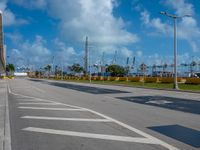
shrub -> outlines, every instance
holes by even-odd
[[[200,78],[186,78],[186,84],[200,84]]]
[[[161,82],[162,83],[173,83],[174,82],[174,78],[172,77],[163,77],[159,79]],[[177,82],[181,82],[182,80],[182,78],[177,78]]]
[[[156,77],[147,77],[144,79],[146,83],[156,83],[160,80]]]
[[[109,81],[115,81],[119,78],[116,77],[109,77]]]
[[[140,82],[144,79],[141,77],[129,77],[128,80],[132,82]]]
[[[126,77],[119,77],[118,81],[128,81],[128,78]]]

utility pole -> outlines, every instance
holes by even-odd
[[[129,57],[127,57],[126,64],[126,68],[127,78],[129,74],[129,68],[130,70],[129,63]]]
[[[54,55],[52,58],[52,68],[51,69],[53,75],[54,67]]]
[[[105,77],[104,73],[105,75],[104,71],[105,73],[104,68],[105,70],[104,65],[104,58],[105,52],[103,52],[101,60],[101,67],[100,65],[101,69],[101,76],[103,73],[103,83],[104,81],[104,75]]]
[[[63,62],[62,65],[61,72],[62,72],[61,76],[61,80],[63,80],[63,70],[64,72]]]
[[[85,48],[85,53],[84,62],[84,66],[85,76],[88,75],[88,38],[86,35]]]
[[[165,15],[173,19],[174,29],[174,83],[173,88],[178,90],[179,88],[178,89],[177,76],[177,24],[176,26],[177,22],[177,19],[185,17],[190,17],[190,15],[177,16],[177,15],[170,14],[166,12],[160,12],[160,14]]]

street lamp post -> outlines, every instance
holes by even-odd
[[[173,88],[178,90],[179,88],[178,89],[177,76],[177,27],[176,23],[178,18],[189,17],[191,16],[189,15],[178,16],[176,15],[170,14],[166,12],[160,12],[160,14],[165,15],[173,19],[174,29],[174,83]]]

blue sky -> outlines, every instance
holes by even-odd
[[[173,56],[173,23],[171,19],[159,14],[160,10],[175,14],[180,15],[189,14],[193,17],[186,17],[178,20],[178,64],[191,62],[192,59],[200,62],[200,1],[198,0],[110,0],[78,0],[74,1],[70,0],[0,0],[0,10],[3,11],[5,44],[7,48],[8,61],[18,66],[24,66],[31,65],[36,68],[51,64],[54,56],[54,63],[58,65],[62,62],[66,66],[75,63],[83,64],[84,48],[84,40],[87,35],[89,38],[91,62],[93,64],[100,63],[104,51],[105,55],[104,62],[109,64],[112,61],[115,51],[117,51],[117,64],[125,65],[127,57],[133,58],[135,55],[137,64],[144,62],[149,65],[166,63],[171,64]]]

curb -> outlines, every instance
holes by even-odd
[[[5,116],[4,121],[4,137],[3,146],[3,150],[11,150],[11,142],[10,127],[10,122],[9,113],[8,98],[8,84],[6,88],[7,89],[6,93],[5,104],[5,113],[4,118]]]

